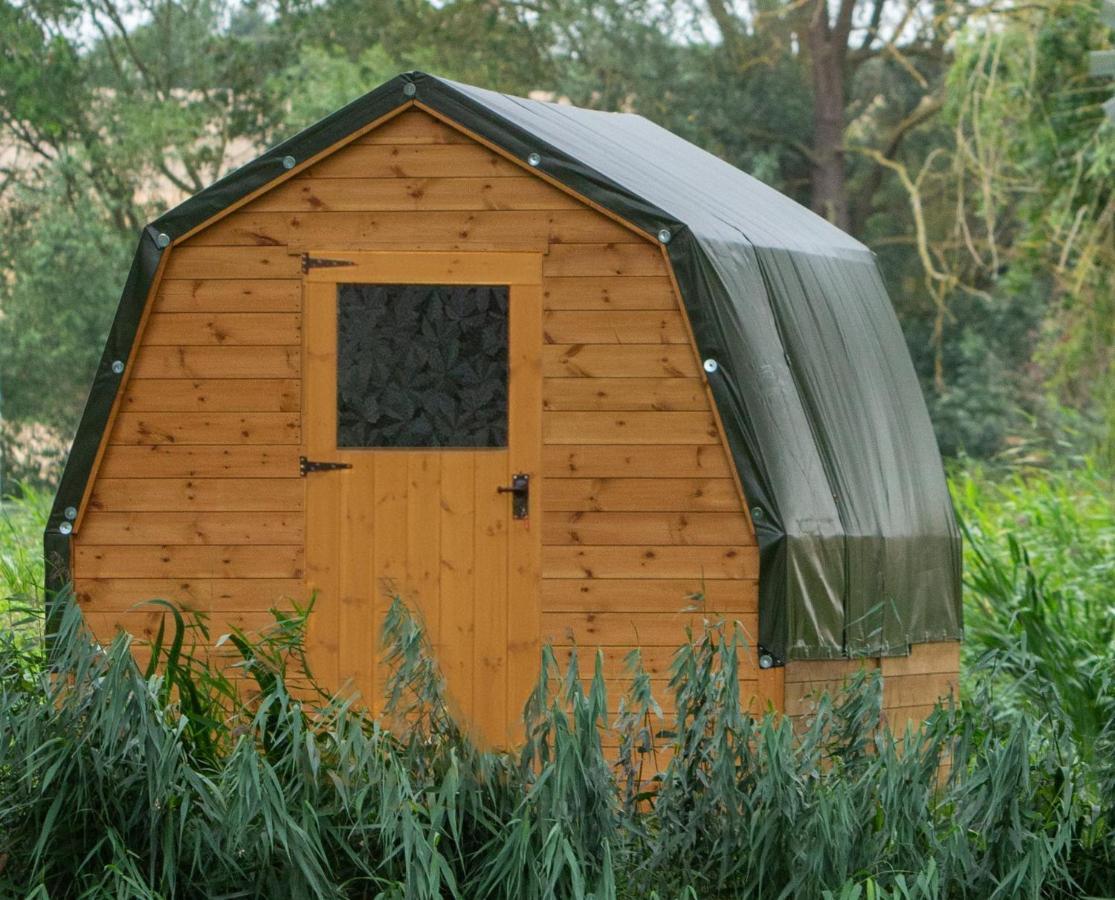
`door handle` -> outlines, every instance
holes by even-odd
[[[529,491],[530,475],[523,473],[517,473],[512,476],[511,485],[500,486],[496,489],[498,493],[510,493],[512,497],[512,515],[514,519],[526,519],[529,515]]]

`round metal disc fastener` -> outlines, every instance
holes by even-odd
[[[68,506],[64,511],[65,518],[72,521],[72,520],[76,519],[78,511],[76,507],[72,506]]]
[[[67,535],[71,533],[73,528],[72,524],[69,522],[62,522],[59,526],[59,532],[64,535]]]
[[[538,152],[533,152],[529,154],[527,160],[529,165],[533,167],[539,166],[541,162],[541,156]]]
[[[668,243],[671,239],[672,235],[670,230],[666,228],[658,230],[658,238],[660,242],[664,244]]]
[[[296,163],[295,157],[288,155],[283,157],[282,162],[283,167],[288,170],[293,168]]]
[[[709,358],[704,361],[703,366],[704,370],[709,373],[717,372],[718,368],[718,363],[715,359]]]
[[[159,233],[156,238],[156,246],[161,249],[168,247],[171,241],[170,237],[165,233]]]
[[[758,507],[753,507],[751,510],[751,516],[754,522],[760,520],[764,517],[764,513],[762,508]]]
[[[411,83],[408,83],[403,86],[403,92],[405,96],[412,97],[416,95],[417,89],[415,84]]]
[[[123,373],[124,369],[124,363],[119,360],[115,360],[111,365],[111,369],[115,374],[119,374]]]
[[[759,657],[759,665],[760,669],[771,669],[774,665],[774,658],[769,654],[761,654]]]

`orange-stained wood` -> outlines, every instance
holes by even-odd
[[[505,745],[537,670],[541,515],[512,519],[510,495],[497,492],[517,471],[531,474],[534,490],[530,503],[537,511],[541,476],[541,259],[537,254],[347,253],[315,249],[315,255],[353,260],[355,266],[312,270],[305,283],[304,452],[309,458],[349,463],[350,469],[312,473],[307,478],[307,589],[318,593],[309,649],[314,669],[334,672],[334,684],[350,683],[373,709],[380,709],[385,675],[377,660],[378,635],[391,599],[397,595],[416,608],[427,622],[455,709],[484,741]],[[474,449],[338,448],[336,443],[337,283],[501,283],[510,285],[508,447]]]
[[[455,177],[406,179],[394,177],[357,179],[300,177],[280,186],[252,203],[252,210],[259,212],[364,212],[494,210],[528,211],[535,210],[583,210],[584,206],[568,195],[551,187],[533,176],[517,175],[508,177]]]
[[[656,619],[645,640],[674,640],[673,624],[699,613],[756,621],[758,570],[754,534],[666,254],[656,242],[463,129],[412,107],[291,171],[168,252],[142,336],[128,362],[119,407],[74,537],[78,591],[91,615],[121,612],[148,590],[264,621],[268,605],[306,599],[305,583],[315,583],[314,564],[344,572],[337,604],[320,601],[311,623],[319,674],[330,684],[363,666],[359,688],[378,699],[383,675],[370,664],[385,606],[376,572],[405,581],[460,688],[453,701],[483,734],[517,716],[537,668],[540,625],[565,620],[586,644],[606,640],[609,672],[636,642],[631,625]],[[522,303],[512,321],[512,394],[520,433],[533,435],[515,459],[475,455],[464,488],[453,478],[463,463],[441,452],[381,452],[371,469],[298,478],[297,458],[314,439],[333,434],[306,407],[302,349],[329,348],[308,334],[317,307],[303,307],[302,251],[357,260],[357,267],[309,274],[305,294],[339,280],[454,280],[510,284]],[[957,644],[915,645],[910,656],[869,662],[886,678],[888,716],[921,715],[959,668]],[[849,663],[808,663],[760,672],[751,657],[741,671],[741,689],[795,715],[807,693],[794,685],[830,683]],[[534,472],[530,529],[501,531],[497,504],[479,485],[516,468]],[[467,605],[446,607],[443,590],[466,580]],[[646,644],[661,679],[670,648]],[[414,266],[410,251],[423,248],[427,266]],[[381,517],[396,523],[390,533],[372,528]],[[345,529],[374,536],[370,543],[347,537]]]

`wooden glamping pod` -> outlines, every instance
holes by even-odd
[[[386,582],[426,615],[454,702],[482,733],[498,737],[515,719],[536,672],[540,642],[604,648],[609,672],[638,644],[660,685],[694,607],[740,620],[755,647],[743,668],[744,696],[794,713],[807,693],[860,664],[882,669],[887,707],[897,719],[919,716],[955,682],[960,632],[960,543],[936,445],[906,347],[870,251],[784,196],[642,118],[522,100],[412,72],[397,78],[244,166],[144,230],[45,535],[52,588],[70,579],[94,632],[148,634],[157,615],[132,605],[159,596],[209,614],[214,630],[264,625],[269,606],[318,593],[310,627],[311,660],[323,681],[380,696],[374,653]]]

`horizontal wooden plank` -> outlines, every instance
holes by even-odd
[[[160,345],[174,346],[185,345],[269,346],[301,343],[301,314],[296,312],[265,312],[255,313],[207,312],[203,313],[155,313],[149,319],[143,335],[144,344],[155,346]]]
[[[543,516],[543,543],[555,545],[573,544],[594,545],[662,544],[693,545],[747,545],[755,542],[745,515],[740,511],[728,513],[708,512],[546,512]]]
[[[543,407],[547,410],[572,411],[603,410],[643,411],[686,411],[709,410],[709,405],[703,382],[697,378],[554,378],[543,380]]]
[[[551,613],[543,612],[541,618],[543,640],[553,642],[558,636],[567,643],[575,643],[584,648],[628,643],[639,646],[679,647],[686,642],[686,626],[700,630],[703,617],[698,614],[680,614],[674,615],[635,613]],[[742,627],[752,641],[757,631],[757,614],[738,617]]]
[[[741,516],[742,505],[734,481],[726,478],[695,479],[689,478],[605,478],[593,479],[557,478],[546,480],[543,493],[544,508],[548,511],[616,511],[686,511],[733,512]]]
[[[204,545],[240,544],[301,545],[304,540],[302,513],[250,512],[109,512],[98,510],[87,516],[80,529],[81,540],[88,544],[123,545],[193,544]]]
[[[258,246],[228,247],[219,247],[196,245],[191,242],[171,251],[163,278],[196,280],[209,278],[260,279],[299,279],[301,275],[301,259],[285,247],[262,247]]]
[[[354,143],[367,144],[470,144],[476,143],[471,137],[424,112],[417,110],[408,110],[391,118],[357,138]]]
[[[148,642],[154,641],[164,620],[167,633],[172,633],[173,622],[168,612],[153,609],[108,612],[90,611],[85,613],[86,624],[97,638],[106,643],[112,640],[118,632],[122,631],[132,635],[137,641]],[[273,624],[273,618],[266,612],[246,612],[229,610],[209,616],[207,621],[210,637],[207,641],[197,632],[189,633],[187,643],[195,653],[199,648],[208,648],[211,655],[216,651],[219,656],[236,658],[235,652],[229,649],[217,651],[215,645],[222,635],[231,631],[234,627],[249,634],[257,634]],[[149,648],[137,647],[136,659],[143,667],[150,657]],[[236,674],[235,669],[228,674]]]
[[[544,262],[543,272],[546,277],[625,276],[639,276],[662,275],[666,273],[665,264],[658,248],[648,242],[634,243],[556,245],[552,247]]]
[[[385,178],[296,178],[269,191],[245,207],[245,212],[362,212],[482,210],[584,210],[584,205],[533,175],[503,177]]]
[[[630,653],[637,648],[641,669],[654,679],[661,681],[667,679],[678,647],[638,646],[629,640],[616,646],[602,646],[584,647],[571,645],[568,634],[561,626],[554,629],[558,639],[551,642],[556,660],[565,672],[572,656],[576,652],[579,670],[584,673],[592,673],[597,652],[601,653],[604,676],[616,680],[617,684],[626,685],[631,682]]]
[[[472,252],[447,251],[411,253],[402,251],[415,248],[394,247],[372,251],[353,250],[344,252],[343,259],[353,265],[341,268],[327,267],[312,268],[306,276],[306,282],[334,285],[339,282],[434,284],[456,283],[465,284],[526,285],[536,286],[541,284],[541,253],[517,251],[476,253]],[[314,253],[330,253],[311,248]]]
[[[694,351],[687,345],[614,345],[576,344],[569,345],[547,344],[542,347],[544,375],[548,377],[700,377],[700,372]]]
[[[698,579],[561,579],[547,578],[542,581],[541,597],[542,609],[548,612],[587,612],[591,611],[679,613],[691,608],[709,613],[757,612],[757,582],[738,580],[702,581]]]
[[[129,381],[122,403],[123,412],[298,412],[301,400],[301,381],[293,379],[150,379],[134,378]]]
[[[664,547],[660,546],[608,547],[551,546],[543,548],[543,577],[548,578],[594,578],[755,579],[758,575],[758,552],[756,547]]]
[[[936,707],[933,703],[915,706],[884,709],[884,716],[893,735],[901,738],[905,733],[908,727],[916,731],[934,711]]]
[[[251,445],[183,446],[159,444],[139,446],[127,445],[108,446],[99,471],[99,478],[124,478],[298,478],[300,448],[292,445],[255,446]]]
[[[544,288],[544,307],[549,310],[678,310],[678,302],[669,278],[665,275],[633,276],[556,277],[548,274]]]
[[[831,698],[839,697],[847,685],[847,678],[840,678],[835,680],[786,682],[784,689],[784,699],[785,711],[791,715],[801,715],[810,713],[815,711],[821,697],[826,695]]]
[[[625,687],[631,683],[629,662],[631,651],[637,649],[642,670],[656,682],[661,683],[667,682],[670,676],[670,669],[680,645],[672,647],[651,645],[637,646],[630,642],[614,645],[574,646],[568,643],[566,634],[562,632],[563,642],[552,642],[555,658],[565,672],[573,652],[577,654],[579,670],[587,675],[594,671],[596,653],[601,653],[605,678],[614,679],[616,684]],[[757,672],[757,656],[753,650],[747,649],[738,659],[741,675],[741,684],[754,685]],[[695,627],[694,636],[699,637],[702,629]],[[670,692],[666,687],[662,695]]]
[[[192,243],[206,245],[276,245],[338,247],[351,249],[380,244],[412,244],[419,239],[424,243],[458,244],[476,249],[498,249],[511,245],[531,244],[543,253],[549,243],[571,243],[632,242],[644,240],[639,235],[591,209],[550,211],[492,210],[466,211],[381,211],[239,212],[200,232]]]
[[[301,346],[267,347],[213,347],[199,346],[185,347],[141,346],[134,367],[133,378],[286,378],[299,376],[301,364]]]
[[[90,508],[112,511],[188,511],[193,510],[216,511],[299,511],[304,506],[305,484],[304,479],[284,478],[261,478],[253,479],[205,478],[187,479],[165,478],[102,478],[97,478],[90,500]]]
[[[166,443],[179,444],[299,444],[301,440],[301,418],[298,413],[272,412],[121,412],[116,417],[109,442],[116,444],[139,444],[146,445]]]
[[[656,446],[642,445],[549,445],[543,447],[543,465],[547,478],[566,476],[571,477],[729,477],[731,473],[725,452],[720,446],[708,445],[689,446],[679,445]]]
[[[655,678],[650,681],[650,690],[661,711],[661,716],[655,716],[652,711],[649,725],[657,737],[653,754],[646,754],[644,765],[649,769],[655,757],[663,767],[673,755],[674,747],[670,740],[661,733],[673,729],[677,706],[676,693],[670,686],[667,678]],[[605,686],[606,706],[608,713],[601,736],[601,747],[606,758],[614,760],[621,736],[615,729],[622,700],[627,711],[631,711],[630,682],[622,678],[610,678],[605,674]],[[741,669],[739,680],[739,701],[741,708],[755,714],[761,714],[758,698],[758,684],[755,669]],[[585,675],[580,681],[587,695],[592,683],[591,669],[581,668]],[[650,772],[644,772],[644,777],[649,777]],[[593,660],[585,660],[587,666]]]
[[[404,144],[359,144],[353,143],[308,168],[307,173],[310,178],[356,178],[497,177],[523,175],[527,170],[476,143],[466,144],[426,145]]]
[[[878,669],[878,659],[873,657],[866,657],[854,659],[819,660],[790,660],[784,668],[784,683],[831,683],[835,686],[839,686],[851,675],[861,669]]]
[[[601,744],[606,756],[614,755],[619,743],[619,734],[613,730],[623,701],[630,710],[630,679],[608,677],[603,668],[607,715],[605,723],[606,730],[601,736]],[[668,678],[657,678],[650,681],[650,690],[662,713],[662,718],[652,718],[651,722],[656,731],[665,730],[671,725],[677,706],[675,692],[670,689]],[[579,681],[586,694],[590,691],[593,681],[595,658],[594,648],[587,645],[583,648],[580,670],[584,676]],[[668,740],[661,738],[662,753],[667,754]],[[745,682],[750,686],[753,682]]]
[[[883,683],[884,705],[892,708],[930,704],[956,694],[958,689],[958,673],[937,673],[933,674],[893,675],[888,677],[884,675]]]
[[[960,668],[960,644],[957,640],[950,642],[936,642],[912,645],[908,657],[885,657],[881,659],[880,666],[885,677],[918,674],[956,673]]]
[[[179,546],[175,545],[153,546],[110,546],[79,543],[74,548],[74,579],[128,577],[170,579],[185,578],[301,578],[303,570],[302,549],[288,546]]]
[[[689,337],[679,313],[673,310],[627,310],[607,311],[585,310],[552,310],[545,313],[543,323],[544,340],[550,344],[689,344]]]
[[[620,443],[664,445],[671,444],[720,444],[720,435],[712,413],[700,411],[552,411],[543,416],[543,441],[548,444],[615,444]]]
[[[224,312],[238,313],[253,312],[299,312],[301,308],[301,280],[211,279],[183,280],[166,280],[161,281],[154,307],[156,313]]]
[[[294,602],[304,606],[310,596],[303,582],[297,579],[210,579],[82,578],[76,584],[76,598],[82,606],[92,611],[121,611],[152,599],[163,599],[182,607],[203,611],[217,609],[265,611],[271,608],[292,609]]]

